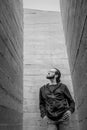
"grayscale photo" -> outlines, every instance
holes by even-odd
[[[85,0],[28,0],[1,0],[0,3],[0,130],[87,130],[87,68],[87,20],[87,1]]]

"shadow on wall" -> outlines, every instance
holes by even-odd
[[[23,122],[23,11],[22,0],[5,0],[0,0],[0,130],[22,130]]]
[[[85,0],[77,0],[79,1],[73,0],[75,1],[69,0],[70,1],[64,0],[60,0],[61,9],[63,22],[65,34],[66,40],[67,49],[68,53],[70,66],[72,77],[72,78],[74,89],[75,96],[77,109],[78,113],[78,125],[80,130],[86,130],[87,128],[87,119],[86,121],[87,115],[87,95],[86,97],[87,93],[87,1]]]

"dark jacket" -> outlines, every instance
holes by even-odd
[[[73,113],[75,109],[75,103],[66,85],[65,85],[61,83],[60,83],[56,85],[48,85],[50,84],[44,85],[44,86],[40,88],[39,97],[39,105],[42,119],[45,115],[48,117],[53,120],[57,120],[61,118],[66,111],[68,110],[72,111],[70,112]]]

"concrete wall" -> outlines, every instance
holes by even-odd
[[[49,81],[45,78],[50,68],[55,67],[59,68],[61,70],[62,74],[62,82],[67,84],[73,96],[73,92],[71,78],[68,61],[65,43],[64,35],[62,25],[60,12],[56,12],[32,10],[25,10],[24,13],[24,130],[45,130],[46,128],[46,124],[41,120],[39,110],[39,89],[42,85],[47,83]],[[72,124],[73,126],[73,122],[72,120]]]
[[[78,114],[78,120],[79,130],[86,130],[87,128],[87,1],[85,0],[60,0],[61,6],[62,15],[64,27],[65,34],[66,40],[67,49],[68,53],[70,66],[72,77],[74,89],[76,101]]]
[[[22,0],[0,0],[0,130],[22,130],[22,115],[23,103],[22,99],[23,95],[23,83],[22,79],[23,75],[23,19]]]

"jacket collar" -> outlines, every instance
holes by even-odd
[[[60,81],[58,84],[52,85],[50,85],[48,82],[47,87],[50,91],[51,90],[51,86],[55,86],[54,87],[53,91],[54,91],[58,88],[60,87],[61,83]]]

